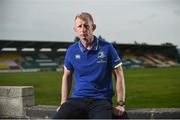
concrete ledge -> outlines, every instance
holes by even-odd
[[[180,117],[180,108],[156,108],[156,109],[154,108],[152,109],[128,109],[127,112],[127,117],[131,119],[179,119]]]
[[[26,115],[25,107],[29,107],[34,105],[34,94],[33,87],[31,86],[0,86],[0,117],[7,118],[24,118]]]
[[[16,118],[29,119],[43,119],[54,118],[52,117],[56,114],[56,110],[57,106],[39,105],[34,106],[34,91],[32,86],[0,86],[0,118],[10,118],[12,119]],[[129,119],[180,119],[180,108],[155,108],[157,109],[151,108],[153,109],[127,109],[124,115],[121,117],[114,116],[114,118],[120,119],[118,118]]]
[[[127,109],[127,110],[125,114],[122,118],[127,119],[180,119],[180,108],[159,108],[155,109]],[[55,115],[57,106],[38,105],[36,106],[30,107],[26,109],[26,112],[27,118],[35,118],[44,119],[51,118]],[[121,117],[114,117],[118,119]]]
[[[38,106],[27,107],[26,110],[26,117],[29,118],[34,118],[32,119],[36,118],[45,119],[50,118],[54,118],[52,117],[56,114],[56,110],[57,106],[53,106],[43,105],[36,105]]]

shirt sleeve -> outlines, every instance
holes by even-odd
[[[122,65],[122,62],[116,50],[111,43],[110,48],[110,54],[111,58],[110,56],[111,59],[110,60],[112,69],[116,68]]]
[[[68,48],[65,56],[64,66],[69,70],[72,71],[74,70],[71,60],[71,53],[69,49]]]

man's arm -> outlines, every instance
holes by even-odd
[[[114,69],[114,74],[116,81],[116,90],[117,98],[117,102],[121,100],[125,101],[125,87],[124,76],[122,66],[120,66]]]
[[[117,98],[117,102],[122,101],[126,102],[125,101],[125,84],[123,71],[122,66],[118,66],[120,67],[115,68],[113,72],[115,77],[116,83],[116,90]],[[116,107],[115,105],[114,112],[117,116],[118,115],[122,115],[125,110],[125,105],[117,105]]]
[[[66,99],[68,99],[71,88],[72,80],[72,72],[65,67],[64,68],[64,73],[62,79],[61,95],[61,104],[62,104],[68,100]]]
[[[64,73],[62,79],[61,94],[61,100],[60,105],[57,109],[57,112],[59,110],[61,105],[65,102],[66,102],[69,96],[70,90],[71,90],[72,80],[72,71],[68,70],[65,66],[64,69]]]

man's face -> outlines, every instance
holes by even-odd
[[[91,38],[92,40],[93,35],[93,31],[94,31],[93,27],[93,23],[88,19],[87,20],[83,20],[79,18],[78,17],[75,21],[75,24],[74,29],[76,33],[80,39],[81,40],[83,40],[87,42],[90,42]]]

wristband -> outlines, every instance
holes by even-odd
[[[124,106],[125,105],[125,101],[121,100],[117,102],[117,105]]]

